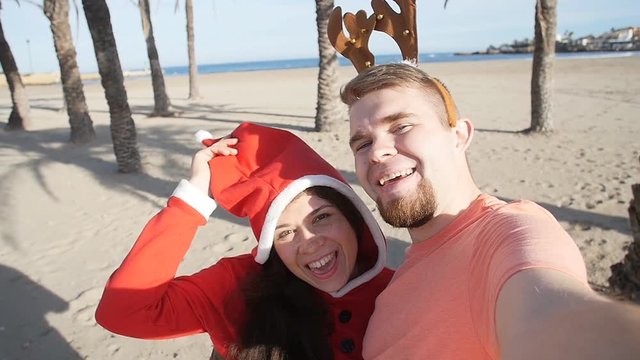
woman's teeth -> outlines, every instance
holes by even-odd
[[[316,261],[310,262],[307,266],[312,270],[318,270],[320,269],[327,264],[334,260],[335,256],[335,252],[333,252]]]

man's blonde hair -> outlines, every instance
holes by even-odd
[[[394,87],[414,88],[422,90],[428,99],[433,105],[444,127],[455,127],[458,119],[458,112],[456,106],[450,93],[441,81],[435,78],[430,76],[425,72],[413,65],[402,63],[394,63],[375,66],[364,71],[346,84],[341,91],[341,99],[350,108],[355,102],[368,94],[376,91]]]

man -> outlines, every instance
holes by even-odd
[[[375,311],[369,323],[363,349],[364,359],[640,359],[640,311],[638,307],[614,302],[599,296],[589,288],[584,263],[576,244],[548,212],[532,202],[522,201],[507,204],[480,191],[471,176],[465,153],[471,142],[474,128],[470,120],[458,117],[454,102],[444,85],[417,68],[407,64],[388,64],[374,67],[360,74],[345,86],[341,95],[350,110],[350,145],[354,155],[357,178],[367,193],[377,202],[382,217],[391,225],[408,229],[413,242],[388,288],[377,298]]]

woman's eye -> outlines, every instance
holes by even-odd
[[[319,214],[315,217],[313,222],[316,223],[325,219],[331,216],[327,213],[321,213],[323,214]]]
[[[289,236],[289,235],[293,233],[293,230],[285,230],[280,232],[279,232],[277,236],[277,240],[283,240]]]

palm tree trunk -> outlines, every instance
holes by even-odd
[[[12,102],[12,109],[5,130],[26,130],[29,126],[30,118],[29,111],[30,109],[27,94],[10,47],[5,38],[0,18],[0,62],[11,94]]]
[[[145,37],[147,52],[151,70],[152,83],[154,95],[154,111],[152,116],[171,116],[174,114],[169,110],[170,102],[166,92],[165,84],[153,33],[153,29],[150,16],[149,4],[148,0],[139,0],[139,5],[141,16],[143,31]]]
[[[198,72],[195,54],[194,35],[194,25],[192,0],[186,0],[185,3],[187,26],[188,59],[189,61],[189,100],[194,100],[200,98],[198,83]]]
[[[531,123],[530,128],[526,131],[533,132],[549,132],[553,130],[553,124],[551,114],[552,105],[551,102],[551,94],[553,66],[555,55],[555,45],[557,21],[556,10],[556,0],[536,0],[534,46],[531,87]]]
[[[45,0],[43,4],[43,9],[46,16],[50,20],[54,43],[59,64],[64,97],[64,101],[69,120],[71,130],[70,137],[70,141],[77,144],[88,143],[95,139],[95,133],[92,120],[89,114],[79,70],[76,59],[76,52],[71,34],[68,15],[69,9],[69,4],[68,0]]]
[[[131,116],[131,111],[128,103],[126,90],[124,86],[124,80],[117,49],[111,26],[109,10],[105,0],[82,0],[83,6],[87,22],[92,38],[102,85],[105,91],[105,96],[109,107],[111,135],[119,171],[126,173],[138,171],[141,167],[140,157],[136,143],[136,131],[134,122]]]
[[[329,40],[327,34],[327,28],[329,16],[334,6],[334,0],[316,0],[316,18],[318,33],[319,57],[320,58],[319,65],[317,99],[315,122],[315,131],[330,131],[334,130],[338,127],[339,123],[346,120],[344,107],[339,98],[339,82],[337,74],[338,61],[336,53]]]
[[[640,183],[636,183],[631,186],[632,196],[628,210],[631,228],[632,240],[627,249],[627,253],[622,261],[615,264],[610,267],[611,275],[608,280],[610,286],[614,294],[634,301],[640,304]]]

